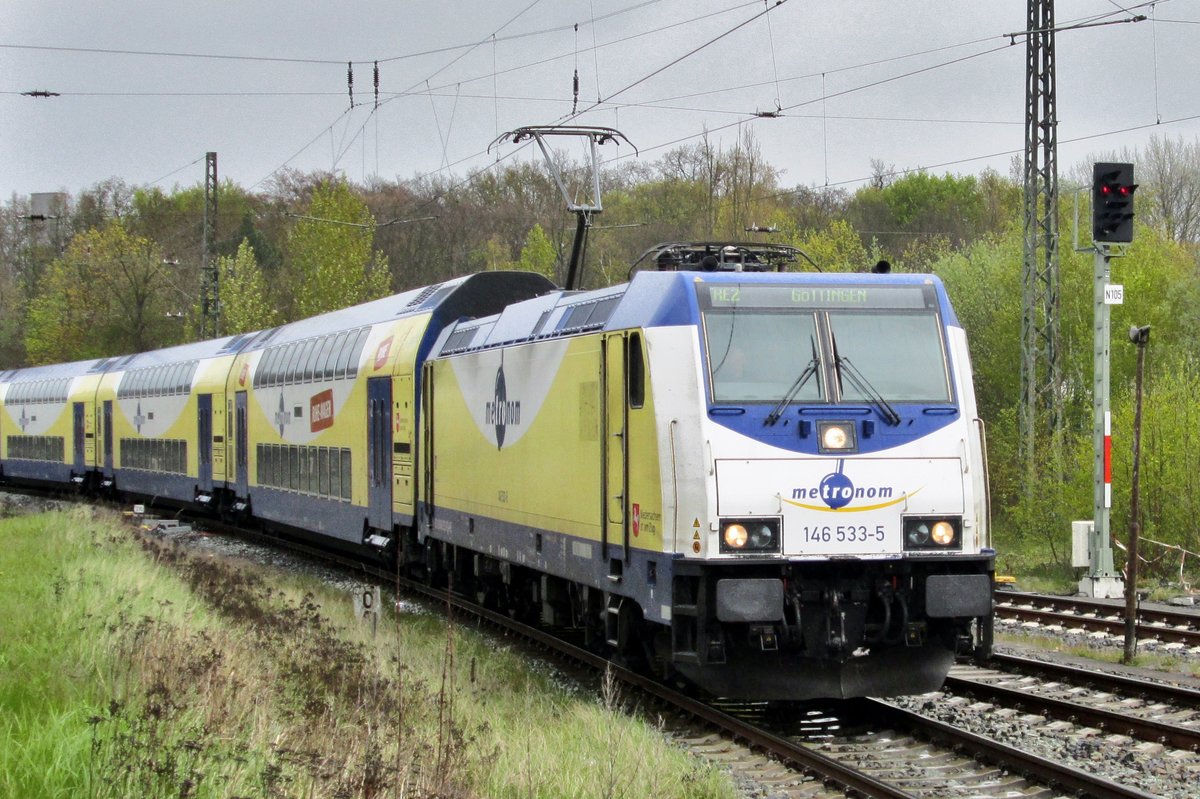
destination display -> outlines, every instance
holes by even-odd
[[[699,289],[702,305],[708,308],[733,308],[783,309],[798,308],[922,309],[934,306],[934,294],[931,287],[920,286],[828,285],[801,286],[738,284],[701,284]]]

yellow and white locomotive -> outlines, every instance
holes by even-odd
[[[9,480],[71,480],[203,507],[365,551],[512,613],[558,627],[580,627],[594,644],[722,696],[775,700],[911,693],[938,687],[957,652],[990,648],[992,552],[988,535],[986,468],[965,339],[939,280],[925,275],[781,273],[749,247],[677,245],[657,251],[657,270],[638,272],[623,286],[567,293],[528,273],[482,273],[248,336],[195,345],[172,358],[143,354],[150,363],[179,363],[152,396],[135,396],[136,361],[52,367],[55,380],[78,381],[61,403],[82,402],[103,444],[70,461],[74,433],[62,426],[62,450],[28,440],[19,420],[30,414],[28,383],[52,379],[33,369],[0,374],[0,475]],[[155,432],[143,417],[170,397],[184,397],[176,426],[162,430],[176,444],[140,443],[132,431]],[[141,459],[153,456],[181,473],[149,490]],[[107,464],[107,428],[124,432]]]

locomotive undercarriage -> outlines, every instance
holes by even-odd
[[[917,693],[938,689],[956,655],[970,655],[982,660],[990,654],[992,562],[988,558],[952,561],[905,561],[871,564],[856,560],[757,567],[698,567],[693,575],[676,573],[672,627],[672,655],[680,673],[715,695],[745,698],[798,699]]]
[[[410,537],[402,557],[409,568],[437,586],[450,587],[490,608],[526,622],[577,633],[586,646],[663,678],[680,678],[713,695],[746,699],[801,699],[921,693],[939,688],[956,655],[990,655],[990,599],[992,564],[990,558],[867,564],[859,560],[813,564],[711,564],[675,562],[671,625],[648,623],[634,600],[431,539],[419,545]]]

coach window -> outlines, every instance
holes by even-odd
[[[329,334],[322,338],[314,376],[318,380],[327,380],[332,378],[334,369],[333,359],[334,345],[336,338],[335,334]]]
[[[302,375],[301,379],[305,381],[311,381],[313,377],[318,349],[319,339],[314,338],[306,341],[304,347],[301,359],[302,369]]]
[[[279,362],[282,349],[279,347],[273,347],[265,351],[262,357],[265,359],[264,373],[264,386],[274,386],[278,384],[279,380]]]
[[[174,367],[171,374],[167,388],[167,393],[172,394],[181,394],[185,393],[184,386],[185,378],[188,367],[188,362],[181,362]]]
[[[271,380],[273,386],[277,386],[282,384],[284,380],[284,372],[286,364],[287,345],[278,345],[272,349]]]
[[[643,408],[645,397],[645,365],[642,347],[642,339],[639,333],[631,333],[627,340],[628,351],[627,358],[627,378],[630,408]]]
[[[178,378],[181,364],[175,363],[162,368],[164,373],[162,380],[160,391],[162,395],[172,395],[177,392]]]
[[[318,472],[319,478],[318,493],[326,497],[330,494],[329,455],[328,448],[321,446],[318,450]]]
[[[257,363],[253,372],[253,384],[256,388],[268,386],[269,376],[269,362],[270,350],[263,350],[259,354]]]
[[[341,497],[345,500],[350,500],[352,495],[351,488],[351,450],[347,449],[341,449]]]
[[[303,342],[294,342],[289,344],[286,356],[287,361],[282,378],[282,382],[287,383],[292,383],[296,381],[298,374],[302,374],[300,357],[302,353]]]
[[[319,493],[319,479],[317,447],[305,447],[305,455],[307,459],[307,467],[308,483],[306,489],[308,493],[313,494]]]
[[[354,377],[357,375],[359,364],[361,363],[363,350],[371,329],[367,327],[360,330],[356,339],[352,353],[350,362],[347,368],[347,376]]]
[[[340,471],[340,450],[332,447],[329,451],[329,490],[328,495],[335,498],[339,498],[341,494]]]
[[[354,354],[355,345],[360,331],[350,331],[342,345],[338,358],[336,377],[340,378],[350,376],[356,373],[356,369],[353,373],[349,371],[351,360]]]
[[[294,450],[298,457],[298,475],[296,483],[293,487],[302,492],[307,491],[309,476],[309,465],[306,453],[307,447],[295,447]]]
[[[280,385],[285,385],[293,382],[297,367],[301,346],[301,342],[291,342],[285,346],[281,357],[279,369],[279,381]]]
[[[273,364],[274,381],[275,385],[283,385],[287,379],[287,369],[291,344],[278,345],[278,352],[274,366]]]
[[[347,341],[353,342],[353,337],[350,331],[342,331],[337,336],[332,351],[330,359],[330,367],[333,371],[332,378],[340,378],[345,376],[345,365],[348,361],[349,356],[347,350]],[[345,357],[342,356],[345,351]]]
[[[159,367],[155,386],[156,392],[159,396],[164,396],[172,393],[172,381],[177,365],[172,364]]]

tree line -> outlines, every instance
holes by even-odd
[[[1128,326],[1152,324],[1142,466],[1145,536],[1200,553],[1200,425],[1193,424],[1200,381],[1200,142],[1154,138],[1142,150],[1099,154],[1062,175],[1060,187],[1062,385],[1061,458],[1041,462],[1032,477],[1018,465],[1021,343],[1022,189],[1018,174],[937,175],[872,161],[872,179],[857,189],[784,186],[784,175],[768,163],[749,132],[730,147],[704,140],[672,150],[656,160],[622,162],[602,174],[604,208],[590,234],[583,281],[586,288],[626,281],[631,264],[650,246],[668,240],[755,240],[799,246],[823,271],[865,271],[884,258],[898,271],[933,272],[944,279],[970,342],[981,415],[988,425],[994,513],[1007,541],[1039,548],[1059,563],[1069,554],[1068,523],[1091,515],[1092,256],[1072,249],[1073,193],[1090,185],[1092,160],[1129,160],[1137,164],[1137,235],[1126,257],[1114,260],[1113,281],[1125,285],[1125,304],[1113,307],[1114,534],[1127,526],[1134,348],[1120,343]],[[532,270],[563,282],[575,224],[550,170],[536,163],[504,163],[467,175],[353,183],[338,175],[284,171],[256,193],[227,180],[218,187],[215,254],[221,290],[222,333],[259,329],[472,272],[496,269]],[[201,184],[167,190],[110,180],[58,200],[45,219],[32,218],[30,197],[14,196],[0,208],[0,368],[114,355],[194,340],[198,325],[204,195]],[[585,181],[588,172],[559,155],[567,180]],[[1178,552],[1157,564],[1164,572],[1178,567]]]

